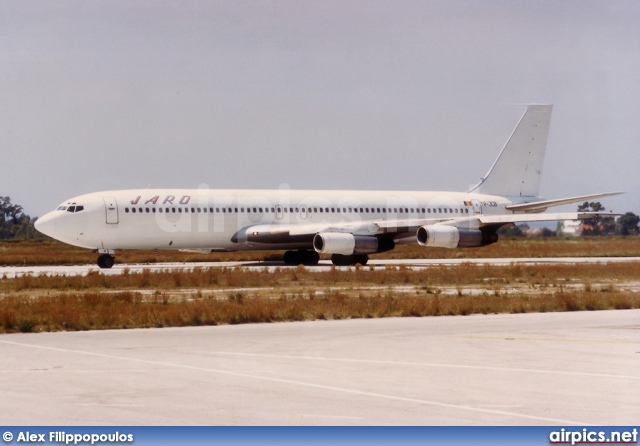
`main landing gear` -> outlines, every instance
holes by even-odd
[[[97,263],[100,268],[104,268],[108,269],[112,267],[114,265],[115,261],[114,257],[108,254],[103,254],[98,257],[97,262]]]
[[[314,251],[299,250],[299,251],[286,251],[283,257],[285,265],[307,265],[309,266],[318,264],[320,258],[318,253]],[[332,263],[337,266],[352,266],[359,264],[363,266],[367,264],[368,260],[368,255],[364,254],[343,255],[339,254],[332,254],[331,259]]]
[[[367,264],[368,260],[368,256],[365,254],[354,254],[350,255],[332,254],[331,259],[332,263],[337,266],[352,266],[358,264],[363,266]]]
[[[320,257],[318,253],[314,251],[298,250],[300,251],[285,251],[283,258],[285,265],[317,265],[319,261]]]

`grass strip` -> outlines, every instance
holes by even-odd
[[[334,291],[321,296],[272,296],[268,298],[237,293],[224,299],[203,298],[196,294],[172,302],[159,293],[149,297],[136,292],[100,293],[69,293],[55,296],[35,298],[10,296],[0,301],[0,333],[45,331],[144,328],[149,327],[174,327],[268,322],[391,317],[412,317],[504,313],[549,312],[640,308],[640,293],[609,291],[583,291],[567,292],[562,290],[537,296],[522,295],[444,296],[426,294],[417,296],[398,295],[389,291],[367,296],[351,297],[344,292]]]

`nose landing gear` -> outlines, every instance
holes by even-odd
[[[108,254],[103,254],[98,257],[97,262],[97,263],[100,268],[107,269],[111,268],[114,265],[115,261],[114,257]]]

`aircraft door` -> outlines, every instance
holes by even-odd
[[[113,197],[104,197],[105,210],[106,214],[106,224],[118,224],[119,220],[118,215],[118,209],[116,199]]]
[[[279,205],[278,205],[274,208],[276,208],[276,218],[278,219],[282,219],[283,217],[283,207]]]
[[[307,217],[307,208],[305,205],[301,205],[300,208],[300,218],[302,219],[306,219]]]
[[[476,200],[472,200],[474,211],[475,214],[482,214],[482,207],[480,201]]]

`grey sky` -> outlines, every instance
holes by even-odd
[[[623,189],[627,195],[602,200],[608,210],[640,212],[640,1],[599,1],[188,1],[162,2],[128,1],[4,1],[0,3],[0,193],[21,204],[30,215],[42,215],[68,197],[101,190],[153,187],[195,188],[202,182],[213,188],[277,188],[285,182],[293,188],[443,190],[465,190],[486,173],[524,110],[511,104],[534,102],[555,104],[541,191],[547,199]]]

